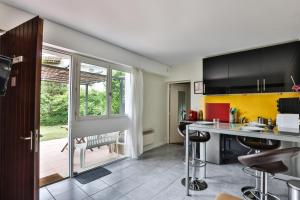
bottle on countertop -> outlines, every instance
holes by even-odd
[[[267,126],[270,131],[272,131],[274,129],[275,125],[273,124],[277,124],[272,122],[274,121],[270,118],[269,117]]]
[[[273,125],[272,119],[270,117],[268,120],[268,124],[269,126]]]
[[[229,122],[232,123],[236,123],[237,119],[237,108],[230,108],[230,112],[228,113],[230,113],[229,118]]]
[[[241,115],[239,122],[241,124],[245,124],[247,121],[246,117],[242,116]]]
[[[199,121],[203,121],[203,111],[201,110],[199,110],[199,114],[198,119]]]

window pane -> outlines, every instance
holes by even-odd
[[[127,107],[128,97],[130,82],[130,73],[120,71],[112,69],[112,79],[111,88],[112,92],[111,105],[111,113],[114,114],[127,114]]]
[[[97,116],[106,115],[107,113],[107,68],[102,67],[85,63],[81,63],[80,66],[80,116]]]

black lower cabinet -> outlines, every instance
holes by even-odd
[[[218,164],[225,164],[234,163],[238,162],[238,156],[245,155],[247,154],[249,150],[238,143],[236,139],[236,136],[220,134],[218,133],[210,133],[211,135],[211,139],[207,142],[206,147],[206,159],[209,163]]]
[[[221,138],[221,154],[220,159],[221,157],[220,163],[223,164],[227,164],[239,162],[238,159],[239,156],[246,155],[249,151],[250,150],[242,146],[237,142],[236,137],[237,136],[227,135],[222,135]]]

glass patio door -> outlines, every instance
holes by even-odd
[[[70,88],[69,79],[71,63],[71,56],[66,54],[47,49],[43,49],[42,56],[41,88],[40,119],[41,119],[40,126],[41,137],[40,142],[40,185],[41,187],[61,180],[69,176],[69,163],[68,140],[68,126],[69,100]]]

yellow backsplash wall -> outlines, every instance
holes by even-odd
[[[300,93],[265,93],[263,94],[251,94],[229,95],[222,95],[204,96],[203,103],[230,103],[230,107],[234,107],[238,109],[238,116],[246,117],[247,121],[252,121],[257,120],[257,117],[260,116],[266,118],[271,118],[274,120],[276,119],[277,109],[277,101],[279,98],[296,97],[300,97]],[[204,114],[205,112],[205,106],[203,105],[200,107],[204,108]]]

